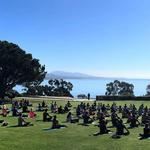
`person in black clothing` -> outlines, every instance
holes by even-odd
[[[130,126],[131,128],[138,127],[138,126],[140,123],[135,115],[134,114],[131,118],[130,122]],[[137,125],[137,123],[138,123],[138,124]]]
[[[90,100],[90,93],[88,93],[88,100]]]
[[[89,115],[88,112],[85,112],[83,116],[82,115],[83,119],[83,123],[84,125],[92,123],[92,120]]]
[[[19,113],[18,122],[18,127],[25,127],[33,124],[29,123],[31,122],[27,122],[23,119],[22,114],[23,113]]]
[[[99,123],[100,132],[98,133],[102,134],[106,134],[111,130],[108,130],[106,124],[107,126],[107,121],[104,119],[102,119]]]
[[[140,135],[140,139],[145,139],[150,137],[150,128],[148,123],[146,123],[144,129],[143,130],[143,134],[138,134]]]
[[[25,113],[29,112],[28,107],[26,104],[23,104],[22,109],[23,113]]]
[[[116,131],[115,135],[112,136],[112,138],[119,138],[123,135],[129,135],[130,132],[129,131],[123,123],[123,122],[120,118],[120,121],[118,118],[118,122],[116,126]],[[126,132],[124,130],[125,128]]]
[[[52,125],[51,129],[59,129],[63,127],[67,127],[68,126],[59,124],[59,121],[57,120],[57,116],[55,115],[52,120]]]
[[[52,115],[51,117],[47,111],[49,110],[45,109],[45,111],[43,113],[43,122],[48,122],[52,121]]]
[[[70,102],[69,100],[67,103],[68,108],[69,107],[73,107],[72,106]]]
[[[63,114],[64,112],[64,111],[63,109],[61,105],[58,109],[58,114]]]
[[[19,115],[18,110],[15,106],[12,108],[12,116],[15,117]]]
[[[107,121],[104,116],[100,118],[99,121],[99,126],[98,124],[99,129],[100,129],[98,133],[92,134],[95,136],[102,135],[103,134],[107,134],[111,131],[107,129]]]
[[[42,105],[43,109],[44,108],[48,106],[46,104],[43,100]]]
[[[78,118],[74,118],[71,112],[69,112],[67,116],[67,122],[74,123],[79,122],[79,119]]]
[[[114,112],[112,112],[111,116],[112,126],[115,127],[116,127],[118,121],[118,117],[116,113]]]

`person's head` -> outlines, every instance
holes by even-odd
[[[145,128],[148,128],[149,126],[149,124],[147,122],[145,125]]]
[[[54,115],[54,119],[58,118],[56,117],[58,116]]]
[[[20,111],[19,116],[20,117],[22,117],[22,113]]]
[[[71,113],[71,112],[69,112],[68,114],[70,117]]]
[[[136,117],[134,113],[133,116],[134,119]]]

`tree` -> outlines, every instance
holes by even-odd
[[[39,62],[39,60],[32,57],[32,55],[27,53],[23,50],[17,45],[6,41],[0,41],[0,98],[4,98],[6,94],[6,92],[12,90],[12,88],[16,86],[17,85],[24,85],[29,84],[27,85],[36,84],[42,82],[45,77],[46,73],[45,70],[45,66],[42,66]]]
[[[44,95],[49,96],[67,96],[72,97],[71,93],[69,92],[71,91],[73,87],[72,83],[66,81],[61,79],[62,80],[53,79],[55,80],[49,80],[49,85],[28,85],[28,87],[25,91],[27,92],[24,94],[29,95],[33,95],[46,96]]]
[[[134,85],[132,84],[130,84],[126,82],[121,82],[117,80],[113,81],[115,82],[111,82],[106,85],[106,95],[117,96],[133,96],[134,94]]]
[[[58,80],[56,79],[54,80],[49,80],[49,85],[50,85],[49,89],[51,89],[51,94],[55,96],[72,96],[70,93],[70,91],[72,91],[73,86],[71,82],[68,82],[62,79]]]
[[[19,95],[20,94],[16,91],[12,89],[13,90],[11,90],[7,92],[6,93],[6,97],[7,95],[9,99],[10,98],[12,102],[12,99]]]

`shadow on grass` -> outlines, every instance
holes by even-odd
[[[80,125],[88,127],[90,125],[88,124],[80,123],[77,125]]]
[[[57,129],[47,128],[41,130],[45,131],[56,131],[62,129],[67,128],[67,126],[62,126],[64,127],[56,128]]]

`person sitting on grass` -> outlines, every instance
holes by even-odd
[[[67,104],[66,104],[64,108],[64,113],[66,113],[70,111],[71,109],[70,110]]]
[[[140,136],[141,141],[143,139],[149,138],[150,136],[150,128],[148,123],[146,123],[144,129],[143,130],[143,134],[139,134]]]
[[[83,117],[83,123],[84,125],[89,124],[91,124],[93,121],[90,117],[87,111],[85,111],[82,117]]]
[[[28,107],[26,103],[24,103],[22,107],[22,112],[24,113],[28,113],[29,112]]]
[[[67,127],[68,126],[62,125],[60,125],[58,119],[57,121],[57,117],[56,114],[53,118],[52,122],[52,126],[51,129],[59,129],[63,127]]]
[[[145,112],[142,114],[142,118],[141,121],[142,125],[143,125],[149,122],[149,116],[147,112]]]
[[[48,110],[49,109],[45,109],[45,111],[43,113],[43,122],[48,122],[52,121],[52,116],[49,115]]]
[[[7,116],[9,113],[9,111],[6,105],[3,105],[1,114],[3,117],[7,117]]]
[[[18,122],[18,126],[21,127],[25,127],[31,125],[31,123],[29,122],[27,122],[23,119],[22,114],[23,113],[19,113]]]
[[[31,109],[29,113],[28,112],[28,117],[32,119],[34,119],[36,117],[36,113]]]
[[[17,117],[19,114],[18,110],[16,106],[13,106],[12,111],[12,115],[13,117]]]
[[[37,111],[41,111],[40,112],[44,110],[40,103],[39,103],[37,107]]]
[[[99,124],[99,128],[100,130],[99,134],[107,134],[111,131],[107,129],[107,121],[105,119],[101,119],[103,120],[100,120]]]
[[[73,107],[72,106],[70,102],[69,100],[66,105],[69,107]]]
[[[76,109],[76,115],[79,119],[80,118],[81,112],[79,104]]]
[[[64,111],[63,109],[61,105],[58,109],[58,114],[63,114],[64,112]]]
[[[134,115],[132,115],[130,122],[130,128],[134,128],[139,126],[138,125],[141,123],[137,120],[139,119]],[[137,125],[137,123],[138,123],[138,124]]]
[[[56,102],[54,102],[52,109],[51,108],[52,113],[57,113],[58,111],[58,106]]]
[[[44,100],[42,103],[42,107],[44,108],[48,106],[46,104]]]
[[[1,126],[3,127],[8,125],[8,122],[4,120],[0,120]]]
[[[114,112],[112,112],[111,116],[112,126],[115,127],[116,127],[118,120],[118,115]]]
[[[67,116],[67,122],[74,123],[79,122],[79,119],[78,118],[74,118],[71,112],[69,112]]]
[[[128,135],[131,133],[129,131],[123,123],[124,122],[120,119],[119,121],[119,118],[116,126],[116,133],[111,137],[114,138],[119,138],[123,135]],[[127,132],[124,131],[125,129],[126,131]]]

